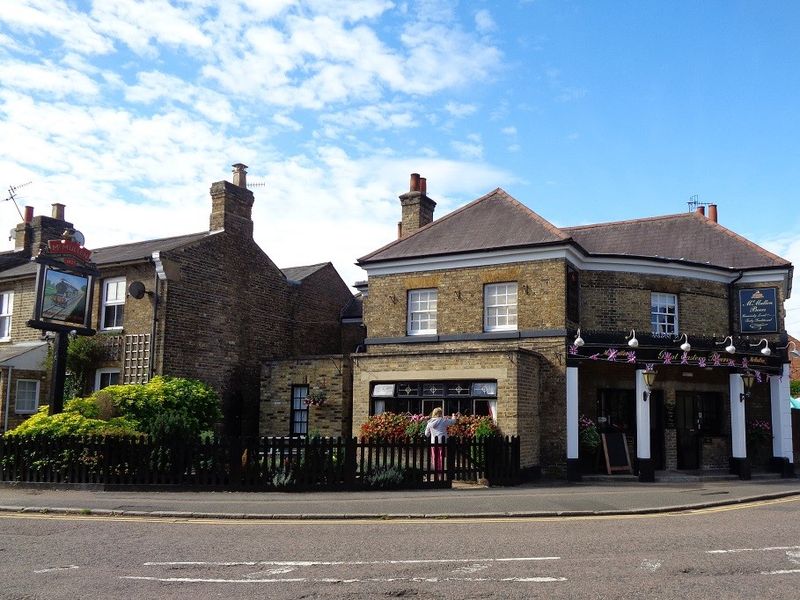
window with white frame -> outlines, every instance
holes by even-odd
[[[489,284],[484,287],[484,327],[485,331],[517,330],[517,282],[511,282],[507,283]]]
[[[309,408],[305,401],[309,392],[309,385],[297,385],[292,387],[292,399],[290,419],[290,435],[306,435],[308,432],[309,412]]]
[[[17,380],[16,384],[15,405],[15,412],[18,414],[31,414],[36,412],[38,408],[39,398],[39,381],[35,380]]]
[[[678,316],[677,295],[664,293],[651,293],[651,332],[655,335],[677,335],[678,331]]]
[[[437,311],[438,293],[436,289],[421,289],[408,291],[408,316],[407,331],[408,335],[414,335],[435,334],[437,331]]]
[[[0,294],[0,341],[5,341],[10,340],[11,334],[11,324],[13,308],[13,292],[4,292]]]
[[[120,385],[120,370],[113,368],[102,368],[96,370],[95,383],[95,391],[97,391],[112,385]]]
[[[104,280],[103,284],[102,317],[101,329],[121,329],[123,325],[125,300],[126,296],[126,281],[124,277],[121,278],[112,278]]]

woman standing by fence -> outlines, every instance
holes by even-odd
[[[444,471],[444,461],[445,445],[448,437],[447,428],[456,423],[455,415],[451,418],[446,418],[442,416],[443,412],[442,408],[438,407],[431,412],[431,418],[426,425],[425,436],[431,438],[431,462],[434,468],[437,473]]]

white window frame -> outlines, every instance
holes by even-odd
[[[658,336],[673,336],[678,335],[679,329],[678,314],[678,296],[675,294],[656,292],[651,292],[651,308],[650,312],[651,320],[651,334]],[[668,323],[670,318],[672,318],[672,323]]]
[[[124,306],[127,293],[126,286],[126,277],[115,277],[109,278],[103,280],[102,285],[103,286],[101,312],[101,330],[119,330],[123,329],[123,325],[118,325],[106,326],[106,306],[123,306],[123,324],[124,322]],[[115,298],[109,300],[108,296],[109,286],[115,284]],[[121,298],[119,298],[120,287],[120,283],[122,284],[121,289],[122,289]]]
[[[407,294],[407,335],[411,336],[418,335],[429,335],[437,333],[438,319],[438,290],[434,288],[409,290]]]
[[[26,379],[18,379],[16,382],[15,397],[15,414],[34,414],[38,411],[39,403],[40,383],[38,380]],[[33,406],[31,409],[25,408],[20,408],[20,388],[23,383],[27,384],[29,383],[35,385],[35,396],[33,399]]]
[[[310,418],[310,411],[309,406],[304,403],[310,390],[310,386],[306,384],[301,385],[292,385],[292,394],[290,410],[290,436],[306,437],[308,433]],[[304,417],[300,420],[296,417]]]
[[[13,308],[13,292],[11,291],[0,293],[0,341],[11,341],[11,331]]]
[[[517,282],[504,282],[484,285],[484,332],[517,330],[518,326],[517,310],[518,300],[518,287]]]
[[[94,391],[98,391],[103,388],[100,387],[102,375],[115,373],[119,375],[118,383],[113,385],[121,384],[122,381],[121,376],[121,370],[118,368],[100,368],[96,370],[95,376],[95,380]]]

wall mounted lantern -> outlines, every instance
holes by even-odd
[[[750,397],[750,391],[754,382],[755,378],[754,374],[748,371],[740,375],[742,380],[744,392],[740,394],[740,402],[743,402],[745,399]]]
[[[643,373],[643,378],[645,386],[645,390],[643,394],[643,401],[647,402],[650,396],[651,392],[651,388],[655,381],[657,373],[653,370],[645,370]]]
[[[578,328],[576,337],[573,343],[576,347],[581,347],[585,345],[585,342],[581,336],[581,332],[580,328]]]

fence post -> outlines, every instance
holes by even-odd
[[[445,480],[448,482],[452,482],[454,478],[456,466],[456,457],[457,439],[451,436],[447,438],[446,445],[446,465]]]

